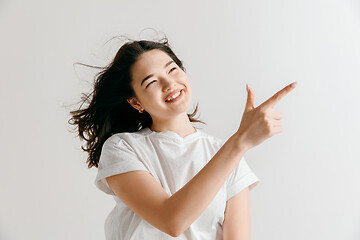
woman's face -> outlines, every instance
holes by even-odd
[[[188,77],[185,73],[172,59],[168,54],[158,49],[154,49],[141,54],[138,59],[132,67],[130,73],[132,77],[132,86],[135,92],[136,96],[135,98],[129,98],[128,101],[136,110],[143,109],[151,115],[153,121],[169,119],[177,115],[186,113],[191,101],[192,91]],[[171,101],[165,101],[173,96],[177,97]]]

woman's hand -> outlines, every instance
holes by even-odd
[[[254,94],[252,90],[247,85],[248,91],[248,95],[246,104],[243,116],[238,131],[233,135],[237,135],[241,140],[240,144],[247,150],[258,145],[268,138],[282,131],[281,120],[283,116],[282,113],[273,109],[276,103],[292,90],[296,87],[297,82],[290,84],[278,92],[266,101],[256,108],[254,108]]]

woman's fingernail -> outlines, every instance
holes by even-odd
[[[295,82],[291,84],[291,87],[295,87],[298,83],[299,82]]]
[[[246,84],[246,87],[248,93],[249,91],[248,84]]]

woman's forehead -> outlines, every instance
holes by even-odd
[[[166,53],[163,51],[158,49],[154,49],[154,50],[147,51],[140,55],[138,59],[135,64],[146,68],[146,67],[150,67],[158,65],[161,65],[163,62],[171,60],[170,56]]]
[[[137,60],[134,64],[132,68],[132,75],[135,81],[141,81],[142,77],[145,77],[150,74],[153,74],[155,70],[159,68],[163,68],[164,64],[172,60],[170,56],[166,53],[163,51],[156,49],[148,51],[147,51],[141,54]]]

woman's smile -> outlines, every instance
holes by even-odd
[[[181,100],[182,99],[184,94],[182,89],[181,91],[180,89],[180,91],[174,94],[169,98],[166,98],[168,99],[164,102],[171,103],[176,102]]]

